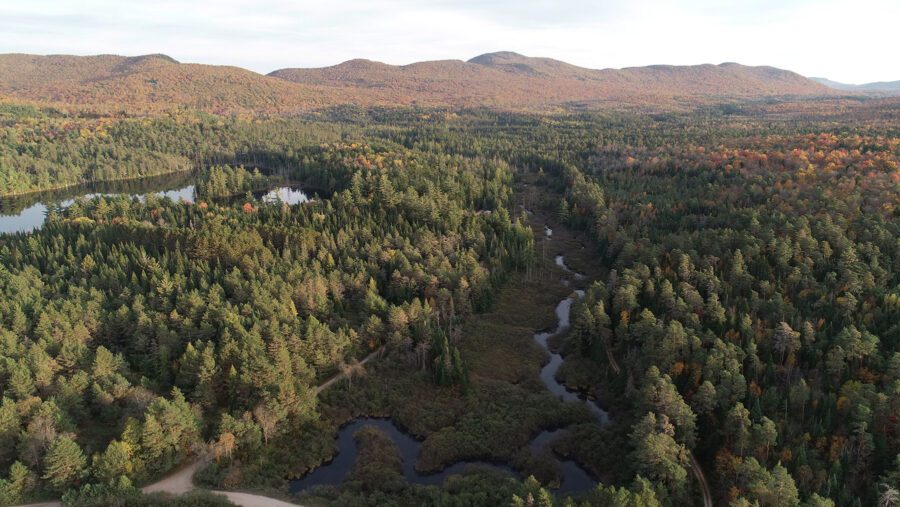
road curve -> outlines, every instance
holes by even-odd
[[[142,488],[142,492],[147,494],[154,493],[164,493],[176,496],[184,494],[196,489],[193,483],[193,476],[204,463],[204,459],[195,459],[158,481]],[[224,496],[235,505],[243,507],[299,507],[296,504],[265,496],[241,492],[212,490],[211,493]],[[60,501],[51,501],[17,506],[18,507],[63,507]]]
[[[165,493],[173,495],[180,495],[194,490],[193,477],[200,467],[205,463],[205,459],[197,458],[185,464],[158,481],[142,488],[143,493]],[[243,507],[295,507],[299,505],[273,498],[249,493],[226,491],[211,491],[212,493],[225,496],[234,504]],[[384,345],[365,357],[346,371],[336,374],[314,388],[317,395],[318,394],[343,379],[359,370],[369,361],[384,352]],[[63,507],[59,501],[50,501],[48,502],[20,505],[15,507]]]
[[[206,460],[200,459],[195,459],[157,482],[142,488],[143,493],[163,492],[175,495],[183,494],[195,489],[193,482],[193,477]],[[226,491],[212,491],[212,493],[226,496],[234,504],[244,507],[285,507],[298,505],[269,497],[249,493]],[[370,360],[384,351],[383,346],[368,355],[349,369],[336,374],[315,387],[315,393],[318,394],[360,369]],[[30,507],[57,507],[58,504],[45,506],[27,506]]]
[[[142,492],[147,494],[160,492],[175,495],[180,495],[188,492],[194,489],[193,481],[193,477],[196,472],[206,461],[202,459],[193,459],[193,460],[175,470],[155,483],[146,486],[142,488]]]
[[[194,490],[193,477],[198,470],[204,463],[205,459],[194,459],[158,481],[142,488],[143,493],[165,493],[173,495],[180,495]],[[212,491],[212,493],[225,496],[233,503],[242,507],[295,507],[298,505],[273,498],[249,493],[225,491]],[[316,395],[343,379],[359,370],[369,361],[384,352],[384,345],[368,355],[348,370],[334,375],[314,388]],[[59,500],[46,502],[21,505],[16,507],[63,507]]]
[[[298,505],[284,501],[264,496],[246,493],[229,491],[217,491],[215,490],[210,493],[226,496],[230,502],[242,507],[298,507]]]

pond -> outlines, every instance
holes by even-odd
[[[70,207],[78,198],[91,198],[99,196],[111,197],[123,195],[139,199],[148,194],[166,197],[176,202],[194,202],[196,198],[194,184],[198,173],[176,173],[176,174],[116,182],[105,182],[68,187],[64,189],[41,192],[18,196],[0,197],[0,234],[9,233],[30,232],[40,228],[44,222],[50,209]],[[288,205],[302,204],[311,200],[311,190],[305,190],[296,184],[286,184],[253,193],[254,197],[268,203],[280,201]],[[221,200],[240,199],[236,197]]]

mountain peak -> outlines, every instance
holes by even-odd
[[[469,60],[468,63],[475,64],[509,73],[538,77],[563,77],[581,79],[590,79],[589,73],[593,71],[558,60],[540,57],[531,57],[509,51],[501,51],[477,56]]]
[[[381,67],[389,65],[384,63],[368,59],[362,58],[355,58],[342,62],[334,67],[360,68]]]
[[[499,51],[497,52],[485,53],[470,59],[467,63],[471,63],[485,65],[491,65],[499,63],[508,63],[513,60],[518,61],[530,59],[527,57],[518,53],[510,51]]]
[[[149,54],[130,57],[124,57],[119,64],[113,68],[113,72],[120,73],[125,73],[139,71],[154,67],[172,65],[178,65],[181,63],[169,56],[164,54]]]
[[[149,54],[136,56],[129,59],[134,60],[139,60],[143,61],[150,60],[157,60],[164,61],[168,63],[176,64],[180,64],[180,62],[172,57],[165,54],[159,53]]]

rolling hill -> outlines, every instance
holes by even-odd
[[[678,106],[726,99],[797,95],[828,95],[830,90],[795,73],[769,67],[750,67],[732,63],[717,65],[636,67],[623,69],[593,70],[546,58],[532,58],[509,52],[484,54],[467,61],[434,61],[395,66],[364,60],[352,60],[332,67],[308,69],[281,69],[269,75],[297,83],[339,89],[351,89],[364,91],[381,101],[406,104],[410,103],[463,106],[484,105],[502,108],[540,108],[567,104],[599,108],[614,106]]]
[[[864,92],[888,94],[900,94],[900,81],[880,82],[876,82],[861,84],[850,84],[842,83],[819,77],[811,77],[810,79],[833,89],[852,92]]]
[[[292,113],[345,104],[368,106],[414,105],[444,107],[485,107],[514,110],[546,110],[559,107],[614,108],[684,108],[706,103],[777,96],[816,96],[834,93],[830,88],[788,71],[767,67],[750,67],[737,64],[682,66],[657,66],[594,70],[547,58],[532,58],[509,52],[483,54],[468,61],[453,60],[429,61],[400,66],[359,59],[324,68],[282,69],[265,76],[239,67],[179,63],[166,55],[127,57],[109,55],[87,56],[0,54],[0,95],[11,98],[112,110],[145,111],[182,107],[218,112]]]
[[[0,54],[0,94],[14,98],[62,104],[81,105],[110,110],[149,111],[180,106],[212,112],[257,112],[278,113],[326,106],[342,99],[308,87],[299,86],[236,67],[180,63],[164,55],[150,55],[127,57],[109,55],[85,56]]]

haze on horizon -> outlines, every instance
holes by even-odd
[[[440,59],[467,59],[486,52],[509,50],[532,56],[544,56],[591,68],[616,68],[657,64],[682,65],[733,61],[749,65],[768,65],[848,83],[900,80],[900,60],[887,56],[897,47],[894,32],[900,19],[900,3],[892,0],[691,0],[685,1],[645,0],[638,3],[625,0],[356,0],[335,2],[275,0],[200,0],[187,4],[171,0],[149,1],[85,0],[76,3],[59,0],[33,0],[0,4],[0,53],[133,55],[162,52],[184,62],[235,65],[263,73],[286,67],[316,67],[333,65],[352,58],[366,58],[393,64]]]

